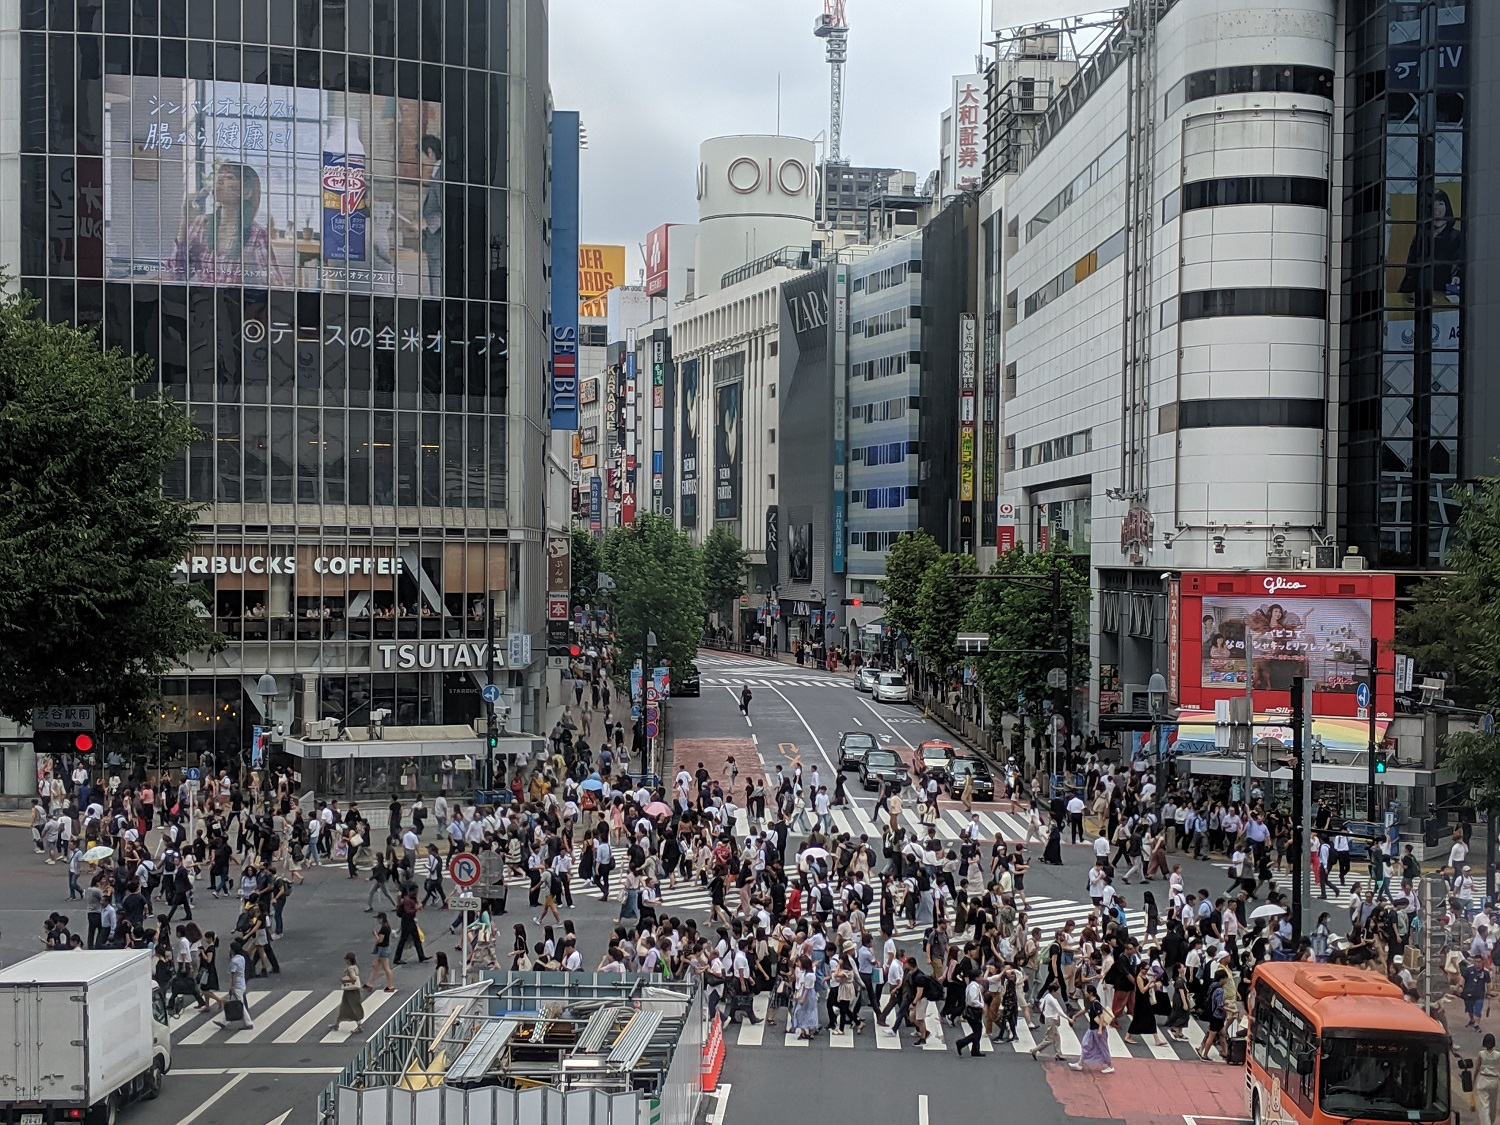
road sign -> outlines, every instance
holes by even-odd
[[[653,703],[659,700],[659,694],[656,687],[650,684],[647,688],[647,699],[648,703]]]
[[[1058,689],[1066,686],[1066,673],[1064,669],[1054,668],[1048,671],[1047,680],[1048,688]]]
[[[449,874],[455,884],[460,887],[466,888],[474,885],[480,878],[480,864],[477,856],[468,852],[460,852],[451,857],[448,864]]]
[[[197,778],[187,779],[186,786],[190,794],[196,794],[200,788],[200,783]]]
[[[478,898],[470,895],[460,895],[450,899],[450,905],[452,909],[462,911],[467,910],[472,911],[476,911],[480,909],[480,903]]]
[[[1494,715],[1487,713],[1481,717],[1481,729],[1484,734],[1489,735],[1493,733],[1495,728],[1495,724]]]
[[[659,730],[659,724],[653,721],[646,724],[646,735],[650,738],[654,738],[658,736]]]
[[[1357,686],[1356,697],[1358,706],[1363,708],[1369,706],[1371,695],[1369,683],[1360,682]]]
[[[641,711],[639,704],[632,704],[631,709],[631,715],[632,719],[640,719]]]
[[[96,726],[96,708],[91,705],[76,705],[35,708],[32,711],[31,727],[35,731],[93,731]]]
[[[484,702],[493,704],[499,702],[501,698],[501,690],[499,686],[492,684],[487,684],[482,688],[481,695]]]
[[[184,777],[189,782],[195,783],[201,781],[201,770],[197,767],[189,767],[184,770]]]

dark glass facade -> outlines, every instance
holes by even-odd
[[[1348,34],[1345,285],[1343,486],[1348,537],[1378,568],[1440,567],[1450,547],[1457,514],[1456,489],[1466,477],[1461,421],[1472,402],[1473,368],[1465,359],[1466,277],[1470,256],[1467,202],[1475,197],[1466,175],[1470,99],[1469,18],[1475,6],[1458,0],[1352,0],[1347,6]]]
[[[253,677],[269,669],[282,681],[278,721],[336,717],[364,726],[370,708],[388,708],[390,723],[468,722],[479,712],[473,673],[415,655],[409,671],[391,644],[466,642],[482,632],[485,602],[493,599],[501,638],[516,611],[510,527],[539,523],[511,487],[509,466],[540,450],[539,389],[512,388],[511,370],[542,362],[545,222],[546,22],[542,0],[20,0],[20,260],[5,263],[50,319],[97,329],[103,342],[149,359],[152,387],[185,404],[202,435],[163,479],[167,495],[203,504],[201,554],[182,569],[210,592],[204,608],[231,642],[215,666],[166,682],[168,746],[193,753],[241,749],[260,713]],[[513,284],[512,269],[534,260],[536,277]],[[511,137],[513,119],[536,136]]]

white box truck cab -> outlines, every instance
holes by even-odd
[[[120,1108],[134,1100],[156,1098],[171,1061],[171,1044],[164,1001],[152,978],[152,956],[149,950],[47,951],[0,970],[0,1125],[52,1125],[81,1122],[91,1125],[114,1125]]]

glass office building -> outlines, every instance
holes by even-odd
[[[330,716],[358,728],[383,708],[387,725],[467,724],[479,715],[487,609],[494,604],[500,676],[523,715],[539,703],[542,665],[512,666],[502,640],[510,633],[540,633],[542,498],[522,480],[522,467],[543,464],[544,380],[511,376],[546,364],[547,44],[544,0],[23,0],[0,8],[0,136],[19,143],[0,152],[0,262],[50,319],[98,329],[102,342],[149,358],[153,386],[186,406],[202,435],[163,479],[168,495],[202,505],[200,544],[180,572],[209,591],[202,607],[229,641],[225,651],[165,682],[166,756],[240,753],[264,713],[255,682],[269,670],[281,688],[272,716],[291,736]]]

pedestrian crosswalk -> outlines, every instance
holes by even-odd
[[[1017,903],[1017,910],[1026,914],[1026,928],[1037,928],[1048,941],[1056,931],[1072,920],[1080,929],[1092,913],[1092,905],[1063,899],[1031,896]],[[711,911],[711,893],[695,879],[662,888],[658,915],[702,915],[705,919]],[[920,942],[923,934],[931,925],[930,920],[909,921],[907,916],[897,915],[894,936],[897,942],[909,946]],[[1143,933],[1145,929],[1145,914],[1127,910],[1127,921],[1132,933]],[[726,895],[726,907],[732,915],[738,913],[739,902],[732,888]],[[874,929],[876,919],[872,914],[868,923]],[[878,910],[878,901],[871,911]]]
[[[355,1035],[355,1025],[346,1022],[337,1030],[330,1030],[342,999],[341,991],[296,989],[278,993],[262,989],[251,989],[248,994],[248,1007],[253,1026],[245,1029],[237,1021],[221,1028],[216,1021],[223,1018],[217,1011],[200,1013],[190,1008],[172,1022],[173,1045],[190,1046],[316,1043],[334,1045],[343,1043]],[[378,990],[364,993],[365,1033],[373,1032],[399,1006],[392,1003],[401,993]],[[377,1013],[387,1008],[386,1015],[376,1019]]]
[[[784,676],[774,674],[766,675],[751,672],[743,675],[721,676],[700,676],[701,684],[740,687],[748,685],[752,688],[759,687],[786,687],[795,686],[821,688],[830,688],[840,690],[853,690],[853,681],[829,677],[806,677]]]
[[[866,1028],[857,1034],[852,1028],[842,1032],[825,1028],[810,1042],[788,1029],[788,1012],[784,1009],[771,1013],[777,1021],[774,1026],[764,1022],[768,1013],[768,996],[761,995],[754,997],[754,1010],[761,1023],[743,1022],[725,1027],[725,1039],[732,1047],[805,1049],[818,1048],[873,1050],[914,1050],[939,1051],[952,1050],[957,1039],[967,1034],[967,1025],[949,1026],[941,1021],[927,1020],[929,1039],[918,1047],[911,1032],[903,1030],[899,1036],[877,1026],[867,1006],[862,1012]],[[1189,1021],[1181,1041],[1163,1034],[1161,1044],[1146,1036],[1128,1044],[1117,1026],[1107,1030],[1111,1057],[1164,1061],[1192,1061],[1204,1041],[1205,1031],[1197,1021]],[[979,1047],[982,1053],[1025,1054],[1036,1048],[1043,1035],[1040,1030],[1033,1031],[1024,1020],[1018,1021],[1015,1040],[994,1040],[982,1034]],[[1076,1060],[1082,1048],[1075,1025],[1064,1024],[1059,1029],[1059,1050],[1065,1059]]]

